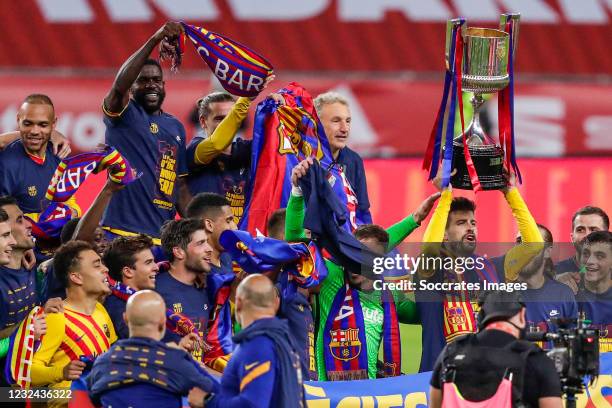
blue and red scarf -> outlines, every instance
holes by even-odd
[[[56,169],[48,187],[45,198],[51,202],[46,209],[41,213],[36,221],[32,220],[32,232],[35,237],[49,240],[59,238],[62,228],[74,215],[74,210],[64,203],[71,198],[91,174],[96,174],[108,168],[108,177],[117,184],[127,185],[140,177],[142,173],[137,173],[115,148],[106,145],[103,150],[96,152],[90,152],[79,154],[63,160]]]
[[[34,340],[34,330],[33,321],[36,316],[43,313],[43,309],[37,305],[30,312],[26,318],[22,321],[14,332],[10,336],[8,352],[6,359],[5,376],[9,384],[15,384],[21,388],[26,389],[30,387],[31,378],[30,376],[33,356],[41,344],[42,337],[37,341]]]
[[[182,337],[183,337],[191,333],[194,333],[201,337],[201,335],[192,321],[186,316],[180,313],[177,313],[170,309],[166,309],[166,328],[172,332]],[[137,292],[136,290],[126,285],[121,282],[115,281],[112,278],[108,277],[109,285],[111,289],[112,295],[127,302],[130,296]]]
[[[263,90],[263,86],[267,77],[272,74],[273,68],[269,61],[249,48],[227,37],[190,24],[181,23],[184,29],[184,33],[178,41],[177,55],[169,56],[172,61],[172,67],[175,71],[180,65],[185,46],[185,38],[189,38],[197,52],[220,82],[224,89],[234,95],[246,97],[255,97]],[[162,53],[162,59],[169,57]]]
[[[364,317],[358,290],[351,288],[347,282],[337,293],[332,304],[325,326],[323,334],[323,342],[324,364],[328,380],[335,381],[342,381],[364,379],[368,379],[368,356]],[[396,376],[401,374],[401,348],[399,328],[399,322],[393,298],[390,292],[385,291],[382,298],[384,314],[383,325],[383,344],[384,370],[385,376]]]
[[[205,338],[205,346],[203,358],[204,364],[219,372],[223,372],[230,358],[235,346],[232,340],[232,320],[230,300],[231,288],[236,276],[234,273],[223,274],[217,273],[207,275],[207,284],[206,289],[209,297],[213,302],[213,310],[208,322],[208,328]]]

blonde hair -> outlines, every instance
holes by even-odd
[[[314,99],[314,105],[318,115],[319,114],[323,106],[327,104],[339,103],[349,107],[348,101],[345,97],[338,93],[333,91],[329,91],[331,92],[326,92],[319,95]]]

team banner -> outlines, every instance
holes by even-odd
[[[274,210],[286,207],[291,191],[291,172],[294,166],[309,156],[318,161],[325,170],[329,183],[347,212],[345,227],[350,231],[367,222],[357,214],[358,201],[345,175],[342,167],[334,163],[329,143],[315,109],[312,97],[302,85],[293,82],[277,92],[283,96],[285,102],[282,106],[268,98],[258,104],[254,122],[251,167],[251,180],[246,193],[244,215],[240,221],[239,229],[248,231],[255,235],[259,231],[265,233],[267,220]]]
[[[108,168],[108,178],[119,184],[127,185],[141,176],[143,172],[137,173],[115,148],[105,145],[101,151],[81,153],[61,161],[56,169],[48,187],[45,198],[51,202],[44,211],[40,214],[36,220],[32,219],[32,233],[37,238],[50,240],[59,238],[63,227],[74,215],[73,209],[66,203],[76,192],[91,174],[96,174]]]
[[[173,69],[177,69],[181,62],[184,51],[185,37],[189,38],[197,52],[218,79],[224,89],[234,95],[246,97],[255,97],[261,92],[266,78],[273,73],[273,68],[269,61],[247,47],[227,37],[190,24],[181,23],[184,28],[184,33],[179,40],[179,45],[177,54],[171,57]],[[166,56],[162,52],[162,57]]]
[[[390,408],[394,407],[421,408],[428,406],[429,384],[431,377],[431,372],[372,380],[341,381],[327,382],[305,382],[305,392],[308,408]],[[603,353],[600,360],[600,376],[584,393],[577,396],[577,408],[596,408],[610,406],[612,402],[612,353]]]

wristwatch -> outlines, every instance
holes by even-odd
[[[205,407],[207,406],[205,405],[209,402],[214,398],[215,394],[214,393],[210,393],[206,395],[203,400],[204,406]]]

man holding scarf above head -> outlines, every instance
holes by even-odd
[[[508,185],[502,192],[511,209],[518,226],[523,243],[509,250],[497,268],[488,259],[475,255],[478,233],[475,215],[475,202],[463,197],[453,197],[451,186],[443,190],[440,186],[440,170],[433,183],[442,193],[441,198],[431,219],[423,238],[424,245],[423,252],[426,257],[442,258],[445,262],[450,259],[467,258],[475,259],[471,268],[457,269],[420,269],[417,273],[417,288],[420,287],[420,280],[436,283],[446,283],[461,284],[461,282],[483,284],[483,282],[494,283],[516,280],[521,269],[543,249],[543,239],[533,218],[515,185],[515,177],[513,173],[508,177]],[[420,372],[431,371],[438,356],[446,344],[465,334],[476,332],[475,310],[478,291],[466,289],[453,291],[416,290],[415,294],[419,319],[422,325],[422,351]]]
[[[400,376],[401,354],[398,322],[412,323],[416,321],[416,311],[414,302],[406,299],[400,301],[400,294],[387,291],[373,291],[373,281],[352,270],[329,259],[325,259],[328,275],[320,286],[319,299],[320,317],[316,343],[316,357],[319,380],[338,380],[373,379],[377,377],[377,367],[380,344],[384,345],[384,376]],[[401,243],[426,218],[440,194],[434,194],[426,199],[414,213],[386,230],[376,225],[368,225],[357,228],[354,237],[373,252],[382,256]],[[305,201],[298,183],[310,170],[320,166],[308,158],[297,165],[292,172],[293,189],[287,207],[285,237],[288,241],[300,240],[304,235]],[[328,195],[333,202],[335,196],[329,187]]]
[[[238,345],[221,379],[220,391],[216,394],[209,394],[197,388],[189,394],[190,407],[222,408],[247,408],[251,407],[266,408],[296,408],[305,406],[300,360],[297,348],[289,333],[287,321],[276,317],[280,302],[275,286],[265,275],[253,274],[243,280],[237,288],[236,297],[236,317],[243,330],[233,338]]]

